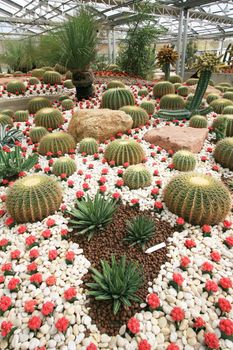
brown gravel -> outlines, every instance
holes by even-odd
[[[139,262],[144,272],[144,286],[139,290],[138,294],[144,301],[148,293],[148,282],[156,278],[160,270],[161,265],[168,261],[167,252],[167,248],[163,248],[151,254],[144,254],[139,246],[130,247],[125,243],[122,240],[125,235],[125,229],[126,221],[142,213],[136,208],[121,205],[118,209],[111,224],[107,227],[104,232],[100,234],[96,233],[89,243],[86,237],[82,237],[77,235],[72,236],[72,241],[77,242],[84,251],[84,255],[91,263],[93,267],[100,268],[100,259],[110,260],[112,253],[118,258],[125,254],[127,258]],[[127,310],[123,309],[114,317],[112,310],[112,304],[109,302],[97,301],[90,296],[88,306],[90,307],[89,314],[101,333],[106,333],[110,335],[117,335],[120,327],[127,322],[130,317],[140,310],[140,306],[136,303],[132,304],[131,308]],[[173,231],[169,224],[158,220],[155,216],[154,218],[156,229],[154,237],[149,243],[150,246],[166,241],[168,237],[172,235]],[[89,282],[92,280],[89,272],[84,278],[84,282]],[[150,212],[143,212],[144,216],[152,217]]]

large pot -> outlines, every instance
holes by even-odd
[[[92,97],[94,93],[94,89],[93,84],[94,78],[93,74],[91,70],[86,70],[88,71],[73,71],[73,75],[72,79],[73,83],[76,88],[76,96],[78,100],[87,99],[89,99],[89,97]]]

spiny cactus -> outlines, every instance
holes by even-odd
[[[54,67],[54,70],[59,73],[61,74],[65,74],[67,72],[67,68],[66,67],[61,65],[57,63]]]
[[[143,108],[135,106],[125,106],[119,109],[123,111],[127,114],[130,115],[133,120],[133,128],[135,128],[142,125],[145,125],[146,123],[149,119],[149,117],[147,113]]]
[[[69,99],[69,96],[67,95],[62,95],[57,99],[61,102],[66,99]]]
[[[38,143],[42,137],[46,135],[47,133],[48,135],[48,130],[47,132],[46,128],[38,126],[38,127],[31,128],[29,133],[29,137],[30,137],[33,143]]]
[[[196,159],[194,154],[186,150],[179,150],[181,151],[177,151],[173,156],[172,161],[173,159],[174,168],[177,170],[185,172],[189,171],[193,171],[196,165]]]
[[[41,68],[45,71],[53,71],[54,70],[53,67],[50,66],[46,66]]]
[[[118,80],[114,80],[110,81],[107,85],[107,89],[118,88],[125,88],[125,84],[122,82]]]
[[[231,198],[228,190],[220,181],[211,176],[198,173],[186,173],[173,177],[167,185],[164,190],[163,196],[165,203],[169,210],[180,217],[184,218],[185,221],[195,225],[201,225],[206,224],[213,225],[223,221],[227,214],[228,214],[231,207]]]
[[[134,105],[135,103],[134,97],[131,91],[127,89],[123,88],[116,88],[114,89],[108,89],[102,96],[102,108],[107,108],[115,110],[117,110],[124,106],[130,105]]]
[[[30,114],[34,114],[39,110],[43,108],[50,107],[51,105],[50,101],[47,98],[43,97],[35,97],[30,100],[28,104],[28,109]]]
[[[227,106],[223,109],[222,114],[225,115],[225,114],[229,115],[233,115],[233,106],[231,105],[229,106]]]
[[[8,81],[7,88],[7,92],[9,92],[15,94],[23,94],[25,92],[26,88],[25,84],[22,81],[18,80],[13,80],[9,82]]]
[[[64,81],[64,87],[68,89],[73,89],[75,86],[74,87],[73,83],[71,79],[68,79]]]
[[[231,84],[226,82],[222,82],[222,83],[217,84],[218,86],[229,87],[229,88],[233,86]]]
[[[163,96],[160,101],[160,108],[166,110],[180,110],[184,109],[185,105],[185,103],[182,97],[174,94],[169,94],[164,96]]]
[[[228,88],[224,86],[217,85],[216,84],[215,89],[219,90],[219,91],[224,93],[225,92],[226,92]]]
[[[193,86],[191,85],[196,85],[198,83],[199,79],[195,78],[191,78],[187,80],[186,83],[188,85]]]
[[[229,87],[229,89],[228,87],[226,91],[229,92],[233,92],[233,87]]]
[[[174,86],[176,92],[178,88],[182,86],[182,84],[180,83],[175,83],[173,84]]]
[[[208,95],[206,99],[207,103],[209,104],[213,101],[220,98],[220,95],[219,95],[215,93],[212,93],[208,94]]]
[[[233,137],[233,115],[223,115],[224,118],[225,116],[226,122],[226,136],[229,137]]]
[[[226,137],[226,127],[227,125],[225,116],[223,115],[224,116],[219,116],[214,119],[212,125],[212,127],[216,135],[216,139],[218,140],[222,139]]]
[[[66,174],[67,177],[71,176],[77,169],[77,168],[76,164],[74,160],[67,156],[66,157],[62,157],[56,160],[53,165],[52,168],[52,173],[57,176],[59,176],[62,174]]]
[[[62,104],[63,109],[68,110],[72,109],[74,106],[74,102],[70,99],[65,99],[63,100],[61,106]]]
[[[147,96],[148,94],[148,90],[146,89],[141,89],[139,90],[138,91],[138,96]]]
[[[227,168],[231,170],[233,170],[233,137],[228,137],[224,139],[219,141],[216,146],[214,153],[214,157],[217,163],[221,164],[223,166],[221,167]]]
[[[36,126],[42,126],[48,129],[56,129],[61,125],[64,123],[64,118],[63,120],[62,114],[58,109],[52,108],[41,108],[36,114],[34,120]]]
[[[3,111],[2,109],[0,113],[8,116],[13,119],[14,117],[14,111],[10,109],[4,109]]]
[[[182,78],[178,75],[172,75],[174,76],[170,76],[169,81],[170,82],[174,84],[177,83],[182,83]]]
[[[223,94],[223,98],[227,99],[231,101],[233,101],[233,92],[228,92],[230,91],[226,92]]]
[[[160,98],[164,96],[165,95],[169,94],[173,94],[175,93],[175,89],[173,84],[167,81],[163,81],[165,82],[158,82],[158,83],[154,85],[153,90],[153,94],[155,98]]]
[[[198,128],[207,128],[208,124],[208,123],[205,117],[200,115],[196,115],[192,116],[189,122],[189,127]]]
[[[131,189],[137,189],[147,187],[151,185],[152,178],[150,172],[145,166],[141,164],[136,164],[138,165],[133,165],[127,168],[123,175],[124,184],[130,188]]]
[[[16,181],[13,186],[9,190],[7,196],[6,204],[7,210],[11,217],[13,217],[16,222],[21,223],[40,221],[52,214],[59,209],[62,199],[62,193],[61,189],[59,185],[55,180],[48,176],[44,175],[37,174],[35,175],[30,175]]]
[[[184,109],[180,110],[169,110],[161,109],[157,112],[157,116],[160,118],[168,120],[172,120],[177,119],[175,120],[189,119],[191,115],[191,114],[188,110]]]
[[[134,140],[124,139],[119,139],[121,140],[116,140],[110,143],[106,148],[104,155],[105,158],[108,162],[113,161],[115,162],[115,165],[123,165],[124,163],[128,163],[131,165],[141,163],[145,157],[145,155],[144,151],[142,147],[139,143]]]
[[[49,152],[50,152],[55,156],[59,154],[65,155],[63,154],[68,153],[69,153],[71,149],[75,149],[76,145],[75,141],[71,135],[67,133],[63,132],[54,132],[48,134],[41,138],[39,145],[38,151],[40,155],[45,155]]]
[[[71,71],[67,71],[65,75],[66,80],[67,79],[71,79],[72,81],[73,73]]]
[[[42,80],[45,72],[44,69],[38,68],[40,69],[36,69],[32,70],[31,75],[33,77],[35,77],[41,80],[41,78]]]
[[[61,76],[58,72],[54,71],[47,71],[44,73],[43,80],[45,84],[48,84],[53,85],[57,84],[61,84]]]
[[[35,77],[31,77],[30,79],[29,77],[29,84],[32,85],[36,85],[40,83],[40,80],[39,79]]]
[[[150,101],[143,101],[140,105],[140,107],[144,109],[148,114],[154,114],[155,107],[155,103],[154,103]]]
[[[12,117],[11,119],[8,115],[2,114],[0,114],[0,125],[4,126],[5,125],[9,125],[11,127],[13,126],[13,122]]]
[[[82,153],[86,153],[88,155],[92,155],[98,152],[98,142],[93,138],[84,138],[79,144],[79,152]]]
[[[223,110],[225,107],[233,105],[233,102],[229,100],[221,98],[217,99],[211,102],[210,105],[213,109],[215,113],[220,114],[222,114]]]
[[[161,68],[165,75],[165,80],[169,80],[170,76],[170,66],[175,64],[179,56],[178,52],[172,47],[168,45],[165,45],[161,48],[160,48],[157,54],[156,58],[158,66]]]
[[[16,111],[14,115],[14,121],[17,122],[26,122],[28,119],[29,115],[27,110],[18,110],[20,111]]]
[[[179,87],[178,87],[177,91],[178,95],[185,97],[187,97],[189,93],[189,88],[186,86],[181,86]]]

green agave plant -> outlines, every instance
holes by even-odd
[[[137,244],[141,245],[142,249],[144,249],[146,244],[153,236],[155,232],[155,225],[153,221],[147,217],[142,216],[138,216],[127,222],[126,230],[127,234],[127,236],[123,239],[132,246]]]
[[[21,141],[23,137],[23,133],[19,130],[14,128],[11,128],[9,131],[7,125],[0,125],[0,148],[4,146],[13,147],[15,143],[15,141]]]
[[[92,273],[92,277],[95,282],[93,283],[87,283],[87,285],[90,289],[87,293],[92,296],[97,300],[102,301],[108,300],[113,302],[113,313],[117,314],[122,307],[130,307],[132,302],[141,302],[141,298],[136,295],[137,292],[143,283],[143,275],[142,271],[136,263],[132,261],[127,262],[125,256],[122,256],[117,263],[115,256],[111,256],[111,264],[104,260],[101,260],[102,272],[101,272],[94,268],[91,269]]]

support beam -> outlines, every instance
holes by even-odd
[[[112,49],[113,47],[112,52],[112,60],[115,65],[116,61],[116,42],[115,33],[115,29],[113,26],[112,33]]]
[[[178,7],[182,7],[187,9],[209,4],[214,3],[217,1],[215,0],[187,0],[186,2],[178,4],[179,5],[175,5]]]
[[[185,65],[186,52],[187,44],[187,36],[188,26],[189,16],[189,12],[188,10],[184,10],[184,15],[183,38],[182,56],[181,59],[181,75],[182,79],[184,79]]]
[[[176,64],[176,73],[177,75],[180,74],[180,64],[181,60],[182,42],[182,35],[183,27],[184,15],[184,11],[182,11],[180,12],[179,25],[178,31],[177,46],[177,51],[179,55],[179,57]]]
[[[0,23],[11,23],[20,24],[35,25],[39,25],[54,26],[62,24],[60,23],[62,22],[50,21],[51,20],[35,19],[34,20],[18,17],[0,17]]]
[[[112,47],[111,36],[111,32],[112,31],[108,30],[108,58],[109,64],[112,63]]]

